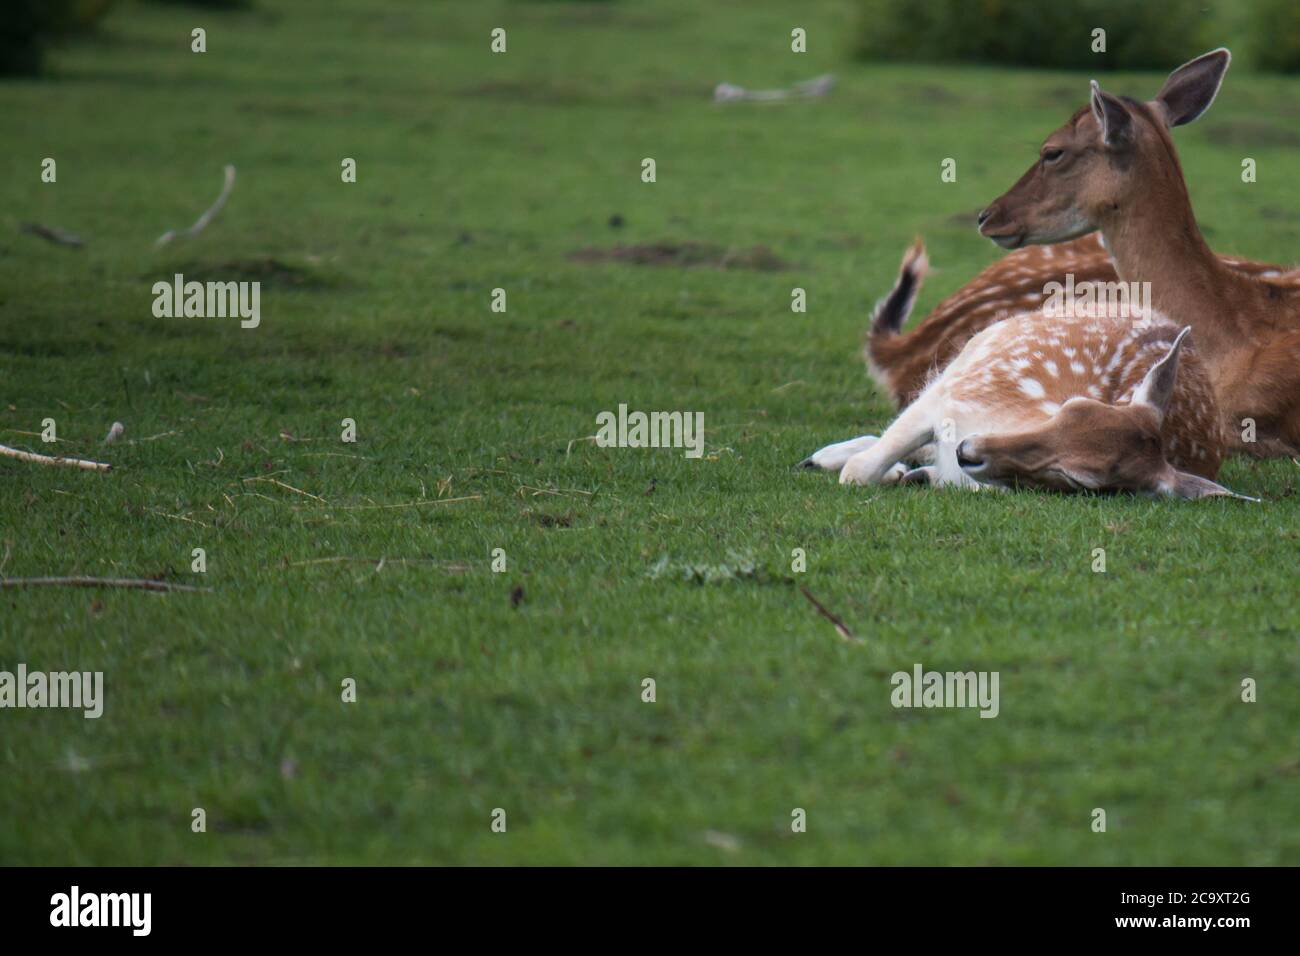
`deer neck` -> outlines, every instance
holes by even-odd
[[[1192,325],[1199,353],[1211,368],[1222,363],[1247,337],[1246,321],[1252,297],[1247,280],[1230,270],[1207,245],[1198,228],[1180,171],[1142,192],[1129,208],[1119,209],[1100,226],[1121,281],[1150,283],[1150,305],[1176,323]]]

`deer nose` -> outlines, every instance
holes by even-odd
[[[972,450],[969,446],[969,438],[960,442],[956,448],[956,456],[959,466],[964,468],[980,465],[980,459],[973,457]]]
[[[979,212],[977,219],[977,226],[982,227],[993,214],[993,207],[990,206]]]

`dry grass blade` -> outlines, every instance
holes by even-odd
[[[255,476],[242,479],[245,482],[267,482],[303,496],[307,497],[320,502],[323,504],[329,504],[326,500],[318,496],[292,486],[277,479],[268,477]]]
[[[335,510],[345,511],[350,510],[363,510],[390,509],[445,504],[481,499],[483,495],[472,495],[463,497],[440,499],[427,499],[401,503],[345,506],[336,506]]]

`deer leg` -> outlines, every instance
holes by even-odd
[[[1296,402],[1284,415],[1280,441],[1281,449],[1274,454],[1279,457],[1294,457],[1300,453],[1300,402]]]
[[[871,447],[879,439],[875,435],[866,435],[857,438],[825,446],[800,462],[797,468],[818,469],[839,472],[850,458],[854,455]]]
[[[878,484],[893,476],[894,466],[907,456],[934,440],[934,415],[930,406],[934,403],[918,399],[899,416],[871,447],[852,456],[845,464],[840,473],[840,482],[846,484]]]

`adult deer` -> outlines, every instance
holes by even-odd
[[[900,480],[971,486],[1031,485],[1062,491],[1131,491],[1191,498],[1234,494],[1213,481],[1223,456],[1224,435],[1212,388],[1201,362],[1185,345],[1190,329],[1173,326],[1161,315],[1139,318],[1098,307],[1070,310],[1062,316],[1025,313],[996,323],[970,339],[960,353],[878,439],[861,439],[839,469],[842,484],[876,484]],[[934,464],[907,471],[900,462],[927,444],[935,448]]]
[[[1216,395],[1232,450],[1261,456],[1297,453],[1300,448],[1300,274],[1275,277],[1243,275],[1222,263],[1207,246],[1197,226],[1169,129],[1198,119],[1213,102],[1231,60],[1228,50],[1219,48],[1173,71],[1154,100],[1147,102],[1113,96],[1092,82],[1090,102],[1043,142],[1038,160],[1014,186],[979,215],[980,232],[1004,248],[1062,242],[1099,230],[1122,282],[1150,282],[1152,308],[1191,326]]]

